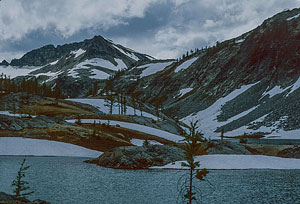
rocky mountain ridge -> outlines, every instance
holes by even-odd
[[[222,128],[228,136],[247,134],[254,134],[286,136],[295,137],[298,133],[300,117],[299,104],[300,71],[299,67],[300,33],[300,8],[280,13],[266,20],[255,29],[236,38],[219,43],[215,46],[207,49],[203,49],[165,67],[153,75],[144,77],[137,77],[136,81],[124,83],[124,76],[115,80],[115,84],[123,89],[143,94],[142,98],[152,104],[160,96],[166,96],[164,102],[165,114],[180,118],[182,122],[188,123],[193,120],[198,120],[204,133],[211,136],[220,135]],[[130,70],[126,75],[131,75]]]
[[[48,45],[31,51],[27,53],[19,59],[14,59],[9,63],[4,60],[0,65],[0,71],[12,78],[16,77],[16,81],[22,81],[23,77],[28,78],[36,77],[40,83],[45,83],[51,86],[59,85],[63,90],[67,96],[81,96],[86,95],[89,89],[96,83],[101,87],[104,81],[105,80],[118,71],[129,68],[138,62],[148,62],[155,59],[148,55],[139,53],[132,50],[121,45],[113,43],[112,41],[96,35],[94,38],[85,40],[81,42],[55,46],[53,45]],[[14,77],[10,76],[12,72],[14,73]]]

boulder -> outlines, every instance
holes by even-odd
[[[110,168],[121,169],[145,169],[152,166],[162,166],[175,161],[185,160],[185,155],[183,150],[179,148],[173,146],[159,145],[149,145],[145,146],[132,146],[118,147],[106,152],[96,159],[85,161],[89,163],[94,163],[101,166]]]

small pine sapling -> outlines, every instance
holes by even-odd
[[[200,162],[196,161],[195,161],[194,157],[201,151],[202,147],[203,138],[203,134],[197,130],[198,126],[197,125],[198,121],[194,122],[191,122],[190,125],[189,130],[189,134],[185,134],[185,152],[186,162],[183,162],[182,165],[183,167],[187,167],[189,170],[187,177],[181,185],[179,191],[180,191],[179,196],[181,197],[181,201],[179,202],[186,203],[186,202],[190,204],[193,202],[191,201],[197,201],[196,195],[197,193],[197,188],[193,183],[194,178],[195,178],[201,181],[205,181],[205,176],[209,173],[207,169],[203,168],[205,169],[196,170],[196,168],[200,167]]]
[[[12,186],[15,187],[14,192],[16,197],[19,198],[23,197],[26,198],[26,196],[32,195],[35,192],[33,191],[29,191],[30,189],[31,188],[27,185],[29,184],[28,182],[24,180],[26,173],[26,171],[31,167],[29,166],[25,166],[26,158],[24,158],[23,162],[22,162],[16,178],[12,183]]]

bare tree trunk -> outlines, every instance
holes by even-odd
[[[192,204],[192,188],[193,174],[193,169],[191,166],[190,171],[190,180],[189,195],[189,204]]]
[[[125,115],[127,111],[126,102],[126,98],[124,96],[124,113]]]
[[[143,116],[142,109],[142,102],[139,102],[140,110],[140,115]]]
[[[118,96],[118,103],[119,115],[121,114],[121,109],[120,100],[120,96],[118,94],[117,98]]]

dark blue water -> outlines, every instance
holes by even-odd
[[[86,158],[57,157],[28,157],[27,164],[31,165],[26,178],[35,192],[31,199],[39,198],[49,201],[53,204],[93,204],[97,203],[110,204],[132,204],[136,203],[155,204],[157,203],[170,204],[176,203],[178,195],[177,187],[178,179],[187,172],[186,171],[172,170],[147,170],[133,171],[106,169],[92,164],[87,164],[82,161]],[[249,203],[254,204],[300,204],[300,170],[216,170],[210,172],[207,178],[211,184],[204,182],[195,184],[201,189],[203,202],[209,204],[236,204],[240,203],[247,204]],[[0,159],[0,190],[8,193],[12,193],[11,183],[15,177],[23,157],[16,157],[2,156]]]

